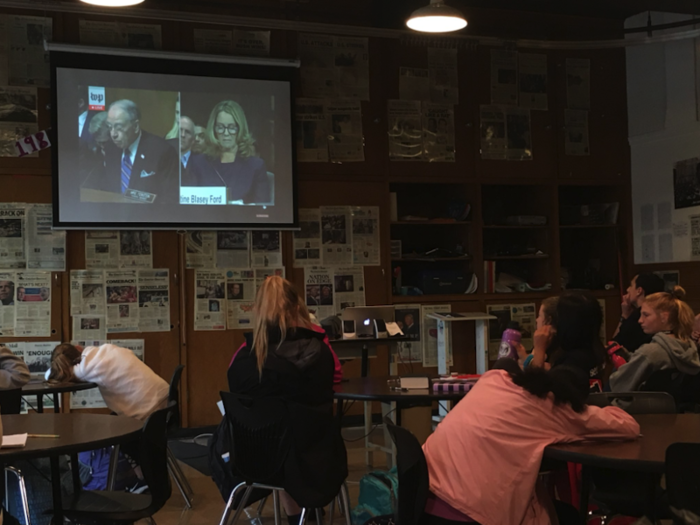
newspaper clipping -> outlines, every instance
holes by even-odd
[[[254,319],[254,313],[253,309],[256,292],[255,272],[251,269],[231,269],[226,271],[227,325],[228,329],[248,329],[252,328]]]
[[[280,231],[269,231],[257,230],[251,232],[251,267],[278,267],[282,265],[281,236]]]
[[[271,32],[268,30],[252,30],[236,28],[233,34],[233,53],[237,55],[246,56],[266,57],[270,55],[270,38]]]
[[[0,204],[0,268],[6,269],[15,268],[26,268],[25,245],[25,204],[10,203],[8,204]]]
[[[334,294],[333,269],[322,267],[307,267],[304,269],[305,281],[305,287],[306,305],[316,316],[320,320],[335,314],[336,310],[334,306]]]
[[[530,126],[530,109],[502,106],[489,106],[481,105],[480,113],[481,158],[496,160],[532,160],[532,142]]]
[[[388,100],[388,122],[389,154],[390,160],[401,161],[411,161],[422,160],[423,144],[421,102],[416,100]]]
[[[431,162],[455,162],[455,145],[454,112],[452,106],[427,103],[423,105],[424,112],[423,116],[424,144],[424,150],[423,159]]]
[[[295,123],[296,121],[297,161],[302,162],[328,162],[329,158],[328,151],[328,137],[324,99],[298,98],[296,104]]]
[[[547,55],[543,54],[533,54],[519,53],[518,60],[518,71],[519,105],[522,107],[534,110],[548,110],[547,84],[548,80],[547,69]]]
[[[152,232],[148,230],[136,230],[134,231],[120,231],[120,237],[119,268],[153,268],[152,257]]]
[[[106,323],[106,333],[139,332],[139,307],[137,297],[137,287],[138,281],[137,270],[105,270]],[[91,340],[95,337],[87,337]]]
[[[457,58],[457,49],[428,48],[428,52],[430,101],[434,103],[441,104],[455,105],[459,103],[458,75]]]
[[[338,206],[336,207],[321,207],[321,232],[323,248],[322,255],[323,266],[344,265],[351,265],[353,262],[353,253],[351,241],[351,214],[350,207]]]
[[[497,104],[518,105],[518,53],[515,51],[493,49],[490,51],[491,69],[491,104]]]
[[[4,337],[14,336],[15,324],[15,285],[17,278],[16,272],[2,272],[0,275],[0,335]]]
[[[139,270],[138,276],[139,332],[165,332],[170,330],[169,269],[155,269],[153,270]]]
[[[399,97],[401,100],[430,101],[430,83],[429,70],[423,68],[401,67],[399,71]]]
[[[80,315],[72,317],[73,321],[72,340],[102,340],[106,339],[105,317],[101,315]]]
[[[286,273],[284,267],[277,268],[258,268],[254,269],[255,274],[255,278],[256,292],[267,278],[272,276],[276,276],[286,278]]]
[[[37,120],[38,116],[37,101],[37,89],[30,87],[7,87],[0,80],[0,157],[16,157],[18,153],[15,143],[18,139],[34,133],[38,131]],[[4,54],[0,51],[0,76],[2,73],[2,65]],[[0,25],[0,35],[3,29]],[[37,156],[36,153],[30,156]]]
[[[244,268],[249,267],[250,263],[249,238],[249,231],[241,230],[229,230],[227,231],[216,231],[217,241],[216,267],[221,268]]]
[[[52,204],[34,204],[27,207],[27,224],[26,228],[27,244],[27,269],[65,271],[66,231],[54,231],[52,225]]]
[[[87,269],[114,268],[118,268],[119,264],[119,231],[85,231],[85,256]]]
[[[589,146],[588,119],[589,112],[586,110],[579,110],[565,109],[565,151],[566,155],[574,155],[583,156],[590,155]]]
[[[17,272],[16,291],[16,308],[15,337],[51,337],[51,272],[37,271]]]
[[[451,313],[451,305],[447,304],[445,305],[422,305],[421,309],[423,333],[422,346],[422,365],[425,367],[434,367],[438,366],[438,343],[437,320],[427,316],[436,313]],[[448,359],[448,366],[452,365],[451,347],[446,350],[450,352]]]
[[[351,207],[352,221],[352,242],[353,264],[365,266],[380,266],[380,240],[379,217],[379,207],[372,207]]]
[[[226,278],[225,271],[203,270],[197,269],[195,272],[195,311],[194,330],[200,331],[226,330]]]
[[[334,301],[335,302],[336,314],[340,314],[342,310],[348,307],[365,306],[364,270],[362,266],[353,266],[349,267],[339,267],[333,269],[333,280],[335,296]]]
[[[44,41],[50,42],[52,38],[52,19],[47,17],[21,16],[7,16],[8,28],[6,35],[9,40],[8,53],[8,73],[10,85],[23,85],[43,87],[50,87],[50,77],[48,53],[44,47]]]
[[[202,29],[194,28],[194,48],[196,52],[218,55],[228,55],[233,54],[233,32],[230,30],[222,30]]]
[[[496,317],[496,319],[489,320],[489,341],[488,346],[489,360],[494,361],[498,358],[499,350],[502,336],[509,323],[513,321],[518,322],[522,336],[521,343],[528,350],[532,348],[533,344],[533,338],[536,325],[536,321],[537,311],[534,303],[527,304],[501,305],[487,305],[487,313]]]
[[[335,41],[336,95],[342,97],[355,98],[366,101],[370,100],[369,77],[369,50],[368,38],[339,36]]]
[[[321,214],[319,209],[300,208],[299,211],[299,225],[300,229],[293,234],[294,262],[294,267],[319,266],[321,263],[321,239],[320,220]]]
[[[364,140],[362,126],[362,118],[360,101],[356,99],[338,99],[328,101],[326,105],[327,127],[330,132],[328,147],[331,162],[355,162],[364,161]]]
[[[217,231],[186,231],[186,266],[189,269],[202,268],[212,268],[216,266]]]
[[[422,362],[421,327],[421,305],[417,304],[407,304],[395,309],[395,321],[405,336],[412,341],[398,343],[398,354],[399,362],[404,363]]]
[[[162,30],[160,25],[80,20],[79,27],[80,43],[84,45],[92,45],[110,47],[122,47],[140,49],[162,49]]]
[[[566,58],[566,65],[567,106],[570,109],[590,109],[590,59],[586,59]]]
[[[103,270],[71,270],[70,274],[71,290],[71,315],[104,315],[105,311],[104,278]]]
[[[50,342],[24,342],[24,360],[30,372],[32,379],[43,381],[46,371],[51,367],[51,355],[55,347],[62,343],[59,341],[54,341]]]
[[[301,84],[303,96],[317,98],[328,98],[336,95],[335,54],[335,37],[329,35],[309,34],[301,33],[299,37],[299,44],[298,49],[301,62]]]

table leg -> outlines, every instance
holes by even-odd
[[[365,449],[365,465],[372,467],[373,465],[373,452],[370,446],[370,435],[372,428],[372,402],[363,401],[364,411],[364,431],[365,435],[364,439]]]
[[[63,514],[62,503],[61,484],[59,464],[59,456],[50,456],[51,481],[52,485],[53,515],[52,523],[59,525],[63,525]]]
[[[74,454],[71,454],[70,458],[71,460],[71,466],[74,494],[77,494],[82,488],[82,484],[80,478],[80,471],[78,459],[78,453]]]
[[[36,406],[37,413],[43,413],[43,394],[38,394],[37,397],[37,408]]]
[[[400,426],[401,422],[401,417],[400,415],[401,407],[399,402],[389,403],[381,402],[382,412],[382,425],[386,416],[390,417],[396,425]],[[396,449],[390,434],[386,425],[384,425],[384,447],[390,449],[390,452],[386,451],[386,463],[387,469],[391,469],[394,465],[394,460],[396,456]],[[392,411],[394,415],[391,417]]]
[[[113,445],[110,457],[110,461],[108,473],[107,488],[108,492],[114,490],[116,480],[118,464],[119,457],[120,447],[119,445]]]
[[[336,418],[340,429],[341,427],[342,429],[343,409],[343,400],[341,399],[337,399],[336,402]]]
[[[53,396],[54,409],[54,413],[60,413],[60,396],[58,393],[54,393]]]
[[[367,342],[363,342],[362,346],[361,355],[361,377],[368,377],[369,352],[369,348]]]
[[[581,486],[579,504],[579,514],[581,523],[587,523],[591,481],[591,474],[590,470],[586,465],[582,465],[581,474]]]

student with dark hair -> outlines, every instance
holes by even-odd
[[[578,523],[576,512],[571,506],[551,500],[537,478],[545,447],[552,444],[594,439],[636,438],[639,434],[639,426],[631,416],[617,407],[600,408],[584,404],[589,388],[587,375],[577,367],[559,366],[548,371],[535,367],[521,372],[511,359],[510,370],[500,369],[492,370],[483,375],[465,398],[451,410],[423,446],[429,473],[430,492],[427,503],[425,525],[447,525],[466,522],[532,525],[539,523]]]
[[[632,279],[622,302],[622,314],[613,339],[628,351],[633,352],[643,345],[651,342],[651,336],[644,333],[639,323],[642,304],[647,296],[664,291],[665,285],[663,279],[656,274],[644,273],[636,276]]]

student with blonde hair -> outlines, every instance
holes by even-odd
[[[641,307],[640,325],[645,334],[653,335],[650,343],[640,346],[632,356],[629,362],[621,366],[610,378],[610,386],[613,391],[619,392],[640,390],[647,380],[656,372],[663,370],[677,370],[683,374],[694,376],[700,373],[700,360],[696,344],[692,339],[694,313],[688,304],[684,302],[685,290],[679,286],[675,286],[672,293],[664,292],[655,293],[646,297]]]
[[[271,276],[264,281],[257,294],[254,309],[256,317],[253,334],[246,334],[246,341],[235,355],[228,371],[229,388],[231,392],[257,398],[269,397],[284,398],[289,409],[293,440],[283,470],[283,479],[278,480],[287,492],[282,499],[290,525],[297,524],[301,510],[297,501],[308,507],[323,507],[337,495],[347,475],[347,455],[340,431],[332,412],[335,359],[324,332],[313,325],[308,311],[300,295],[290,282],[278,276]]]

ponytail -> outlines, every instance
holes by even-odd
[[[75,381],[74,367],[81,362],[82,354],[73,344],[64,343],[57,346],[52,353],[50,366],[51,370],[49,377],[49,381],[58,383]]]
[[[644,301],[650,307],[658,312],[664,312],[668,313],[668,322],[670,326],[672,334],[678,339],[687,342],[691,340],[691,336],[693,329],[694,317],[694,312],[684,300],[686,294],[684,289],[680,286],[674,286],[672,293],[666,292],[655,293],[646,297]]]
[[[523,373],[511,374],[513,382],[531,394],[544,400],[552,392],[555,406],[569,404],[575,412],[580,413],[586,409],[586,401],[589,391],[588,379],[581,369],[565,366],[557,366],[548,371],[538,367],[528,367]]]

